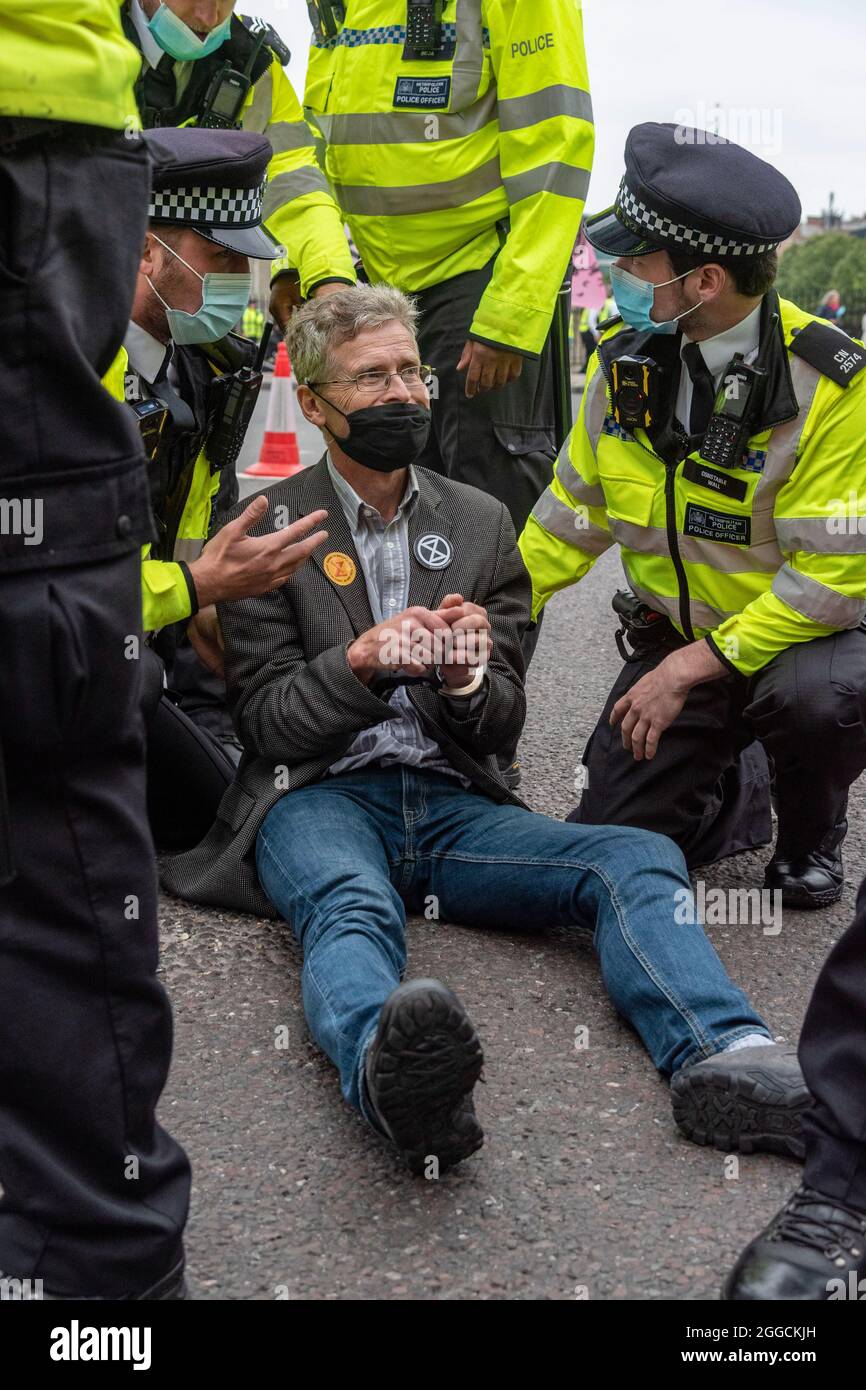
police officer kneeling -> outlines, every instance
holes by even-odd
[[[225,709],[215,601],[259,595],[281,585],[325,536],[321,531],[308,535],[326,516],[321,511],[263,539],[248,536],[249,527],[268,510],[261,496],[208,543],[218,503],[231,506],[238,497],[234,466],[261,377],[250,369],[254,346],[231,332],[249,301],[249,257],[269,260],[280,250],[261,225],[263,190],[270,150],[267,140],[254,133],[183,128],[147,132],[146,139],[153,162],[150,216],[123,359],[113,370],[124,375],[125,398],[139,420],[146,448],[157,539],[145,548],[142,568],[143,622],[145,633],[144,705],[148,729],[148,801],[153,835],[159,847],[180,848],[197,843],[210,827],[224,789],[233,780],[235,761],[220,734],[233,727]],[[186,715],[179,696],[164,689],[164,669],[169,684],[196,690],[195,720]],[[217,673],[209,682],[195,652]],[[196,652],[182,641],[187,629]]]
[[[866,767],[866,629],[866,517],[847,515],[845,498],[866,496],[866,352],[860,344],[775,293],[776,247],[800,222],[800,203],[792,186],[778,171],[742,148],[699,130],[649,123],[633,128],[626,145],[626,171],[614,206],[586,221],[586,236],[596,248],[616,257],[611,283],[624,324],[605,333],[588,373],[579,420],[520,541],[533,584],[534,614],[553,593],[582,578],[602,552],[617,541],[632,593],[618,600],[633,647],[584,755],[588,779],[575,820],[638,825],[672,835],[695,866],[771,840],[769,755],[779,825],[775,852],[766,870],[765,888],[782,890],[785,906],[817,909],[840,898],[848,787]]]

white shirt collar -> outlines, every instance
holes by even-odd
[[[144,13],[139,0],[131,0],[129,13],[140,40],[142,54],[150,67],[155,68],[164,55],[164,51],[160,46],[149,29],[147,17]]]
[[[149,384],[153,384],[159,374],[167,356],[171,354],[171,345],[163,344],[134,321],[130,321],[124,339],[124,346],[128,354],[131,367]]]
[[[362,514],[375,514],[381,521],[381,516],[378,511],[360,497],[336,468],[328,453],[326,458],[329,475],[340,500],[350,526],[354,531]],[[409,465],[405,490],[394,519],[399,521],[403,512],[420,492],[417,476],[413,465]]]
[[[730,328],[714,336],[699,343],[701,354],[711,375],[717,379],[736,353],[741,353],[746,361],[756,353],[759,345],[761,301],[745,318]],[[690,340],[684,335],[680,347],[681,356],[683,348]]]

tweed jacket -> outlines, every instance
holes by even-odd
[[[375,626],[362,571],[343,510],[324,461],[265,490],[270,509],[250,533],[264,535],[319,508],[326,508],[328,539],[281,588],[263,596],[217,605],[224,638],[228,702],[244,751],[234,783],[225,791],[214,825],[198,847],[164,860],[160,881],[169,892],[192,901],[273,917],[279,915],[259,883],[255,865],[256,836],[263,820],[278,799],[321,778],[359,732],[393,716],[389,703],[359,681],[348,665],[346,650],[356,636]],[[474,488],[416,467],[420,493],[409,521],[410,574],[409,604],[435,609],[447,593],[456,592],[486,608],[491,623],[493,648],[480,701],[474,701],[471,714],[425,685],[409,686],[410,698],[427,732],[436,740],[448,761],[482,793],[501,803],[525,804],[504,785],[494,753],[515,743],[525,716],[521,638],[529,619],[531,590],[508,513],[499,501]],[[414,541],[430,533],[448,539],[453,550],[450,564],[440,569],[425,568],[414,555]],[[353,581],[339,584],[328,577],[324,562],[334,551],[355,562]],[[233,520],[250,502],[248,497],[225,517]]]

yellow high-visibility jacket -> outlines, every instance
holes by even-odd
[[[243,129],[265,135],[271,145],[273,156],[268,167],[268,185],[264,197],[263,218],[271,235],[285,247],[285,255],[273,262],[274,274],[285,268],[298,269],[302,296],[318,283],[335,277],[354,284],[356,276],[341,217],[317,159],[314,134],[305,120],[299,101],[276,55],[249,90],[240,117]],[[179,91],[185,90],[183,69],[195,67],[195,63],[175,64]],[[246,34],[239,16],[233,18],[232,33]],[[195,115],[181,123],[196,125]],[[134,28],[127,24],[127,33],[134,35]]]
[[[204,448],[198,453],[191,468],[169,560],[151,558],[152,546],[150,542],[142,548],[142,626],[145,633],[153,632],[174,622],[190,617],[193,611],[193,602],[185,565],[198,558],[208,537],[214,502],[220,487],[221,473],[212,471]],[[124,383],[129,361],[126,349],[122,347],[102,380],[107,390],[119,401],[125,400]]]
[[[332,277],[355,283],[356,275],[341,217],[316,156],[314,133],[304,119],[301,105],[277,58],[251,89],[242,115],[243,129],[264,133],[271,145],[274,155],[268,167],[268,185],[264,197],[263,218],[272,236],[285,247],[285,256],[273,262],[273,273],[285,268],[298,269],[301,295],[307,297],[313,286]]]
[[[491,282],[482,296],[471,327],[472,338],[536,357],[542,350],[556,299],[577,235],[592,162],[594,139],[580,0],[448,0],[443,13],[443,39],[454,46],[453,56],[427,60],[405,60],[406,0],[347,0],[344,27],[326,46],[313,39],[305,92],[306,110],[326,140],[325,170],[370,278],[413,293],[485,264],[499,251]]]
[[[2,0],[0,7],[0,116],[35,118],[86,124],[117,130],[141,128],[132,87],[140,66],[135,51],[123,36],[117,0]]]
[[[552,594],[582,579],[605,549],[618,542],[628,583],[639,599],[667,615],[688,641],[706,637],[725,664],[745,675],[752,674],[790,645],[858,626],[866,612],[866,348],[772,292],[763,303],[762,339],[770,310],[780,313],[771,368],[772,389],[739,468],[709,470],[695,451],[681,462],[664,464],[643,428],[628,435],[614,419],[605,358],[615,355],[623,326],[611,327],[592,360],[577,421],[558,459],[554,480],[539,499],[518,542],[533,583],[533,617]],[[814,323],[807,340],[792,350],[797,335]]]

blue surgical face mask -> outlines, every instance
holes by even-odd
[[[612,264],[610,272],[611,285],[617,308],[624,321],[634,329],[662,334],[675,333],[677,321],[700,306],[702,300],[670,321],[657,322],[651,316],[655,289],[685,278],[691,270],[658,285],[640,278]]]
[[[177,61],[195,61],[212,53],[230,36],[231,14],[202,40],[163,2],[148,23],[148,28],[161,48]]]
[[[217,341],[233,329],[239,321],[249,302],[251,286],[251,273],[208,273],[203,276],[154,234],[156,240],[202,282],[202,306],[193,313],[171,308],[159,293],[150,277],[146,277],[151,288],[165,308],[170,335],[175,344],[184,345]]]

